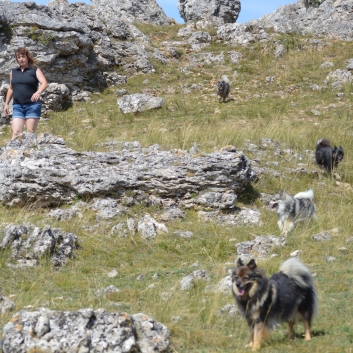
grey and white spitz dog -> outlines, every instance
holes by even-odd
[[[230,82],[228,76],[224,75],[223,75],[217,85],[217,95],[221,96],[220,97],[220,100],[223,100],[224,103],[225,101],[228,96],[230,92]]]
[[[288,322],[289,326],[289,334],[290,338],[294,338],[294,324],[298,321],[303,321],[305,330],[305,340],[310,340],[311,336],[310,329],[312,320],[317,312],[318,302],[313,278],[308,268],[297,259],[293,258],[285,261],[280,267],[280,272],[273,275],[268,279],[263,269],[259,269],[253,258],[246,266],[239,257],[237,264],[237,268],[232,274],[232,292],[238,307],[242,315],[246,320],[250,329],[250,346],[253,351],[258,350],[261,346],[262,341],[268,337],[271,329],[272,330],[282,323]]]
[[[316,206],[312,201],[314,196],[313,189],[308,190],[303,192],[300,192],[293,196],[284,190],[280,190],[277,194],[275,194],[270,202],[270,209],[275,210],[277,214],[279,219],[277,223],[281,231],[281,235],[285,236],[295,227],[296,223],[312,219],[316,220]]]

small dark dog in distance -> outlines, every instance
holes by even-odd
[[[332,148],[329,139],[323,138],[317,141],[315,156],[317,164],[325,168],[330,175],[333,169],[337,168],[338,164],[343,160],[344,155],[344,151],[342,146]]]
[[[268,279],[263,269],[259,269],[253,258],[246,266],[239,257],[237,264],[237,268],[232,272],[232,292],[238,307],[242,315],[246,320],[250,329],[250,346],[254,352],[259,349],[263,340],[269,337],[270,331],[274,329],[279,325],[285,322],[289,323],[289,338],[291,339],[295,337],[294,324],[298,321],[304,322],[305,336],[305,340],[311,340],[310,326],[317,311],[318,303],[313,277],[309,269],[296,258],[287,259],[280,267],[280,272],[273,275]]]
[[[230,92],[230,82],[227,76],[225,75],[223,75],[217,85],[217,95],[220,96],[220,101],[222,100],[224,103]]]

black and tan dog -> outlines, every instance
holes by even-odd
[[[232,273],[232,292],[241,313],[246,320],[251,332],[249,345],[254,351],[259,349],[263,340],[269,337],[270,331],[283,322],[288,322],[289,326],[289,334],[290,338],[294,338],[294,324],[299,320],[304,323],[305,333],[305,340],[311,340],[311,334],[310,329],[313,318],[317,311],[317,295],[314,286],[314,280],[308,268],[295,258],[291,258],[280,265],[280,272],[273,275],[268,279],[265,275],[264,270],[258,268],[253,258],[247,265],[244,265],[241,259],[238,259],[236,270]]]
[[[344,151],[342,146],[332,148],[328,139],[324,138],[317,141],[316,148],[315,157],[317,164],[325,168],[330,175],[332,170],[337,167],[339,163],[343,160],[344,155]]]
[[[221,96],[220,97],[220,101],[222,99],[224,103],[230,92],[230,82],[227,76],[225,75],[223,75],[217,85],[217,95]]]

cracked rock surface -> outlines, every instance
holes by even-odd
[[[117,312],[110,313],[102,309],[83,309],[75,312],[55,311],[43,308],[38,311],[21,311],[15,314],[3,329],[2,353],[23,353],[32,351],[51,352],[68,352],[72,353],[93,352],[115,352],[120,353],[127,352],[170,352],[168,338],[170,333],[167,327],[142,313],[133,315]]]
[[[78,152],[66,147],[65,142],[62,138],[45,133],[40,135],[26,133],[12,141],[0,151],[0,202],[9,206],[17,205],[21,206],[34,202],[42,206],[55,206],[71,201],[77,197],[106,197],[123,198],[127,190],[133,195],[144,195],[175,199],[182,203],[187,201],[188,207],[194,202],[200,205],[200,198],[193,200],[193,196],[207,190],[217,196],[217,202],[209,198],[203,199],[202,204],[210,200],[210,207],[232,208],[237,194],[242,192],[250,182],[256,179],[257,174],[252,170],[250,160],[241,152],[218,151],[194,158],[184,150],[161,151],[157,145],[150,148],[124,148],[119,152]]]

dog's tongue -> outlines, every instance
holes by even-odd
[[[245,290],[243,287],[242,289],[238,289],[238,292],[240,296],[244,295],[245,291]]]

